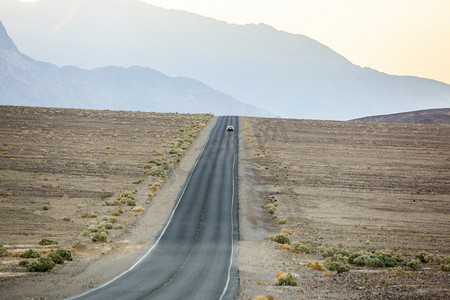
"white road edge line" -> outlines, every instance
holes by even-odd
[[[108,285],[134,269],[137,265],[149,255],[157,245],[161,239],[171,222],[175,212],[181,200],[190,181],[196,167],[210,139],[212,131],[213,131],[218,120],[217,120],[203,147],[201,152],[198,157],[189,175],[182,192],[179,197],[177,202],[172,212],[168,221],[156,242],[139,260],[128,269],[123,272],[112,279],[101,285],[95,288],[89,290],[79,295],[66,298],[68,300],[72,300],[80,298],[87,295]],[[233,185],[233,192],[234,190],[234,183]]]
[[[227,292],[230,280],[232,264],[233,263],[234,249],[234,218],[233,213],[234,205],[235,185],[235,171],[236,153],[234,156],[232,172],[232,178],[233,182],[232,189],[232,193],[231,214],[231,248],[230,263],[228,269],[228,274],[226,284],[222,293],[219,299],[220,300],[222,300],[226,293]]]

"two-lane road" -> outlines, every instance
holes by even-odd
[[[110,281],[72,299],[232,299],[237,296],[238,284],[238,274],[236,260],[236,250],[238,238],[237,200],[238,128],[238,117],[219,117],[175,204],[174,208],[166,224],[154,244],[133,266]],[[225,131],[228,124],[234,126],[235,132]]]

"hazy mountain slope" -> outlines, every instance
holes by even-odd
[[[218,115],[225,114],[235,115],[240,114],[262,116],[270,116],[267,113],[252,106],[243,104],[229,96],[219,92],[195,80],[187,78],[172,78],[149,68],[137,67],[124,68],[120,67],[104,67],[91,70],[86,70],[71,66],[60,68],[48,63],[36,61],[20,53],[17,48],[7,34],[5,29],[0,21],[0,104],[39,106],[50,106],[107,109],[136,110],[163,112],[210,112]]]
[[[62,65],[70,64],[85,67],[96,67],[110,65],[128,66],[137,65],[151,67],[170,75],[196,78],[209,85],[226,93],[243,102],[254,105],[286,117],[332,119],[350,119],[362,116],[450,106],[450,85],[431,80],[410,77],[392,76],[366,68],[360,68],[327,47],[303,35],[296,35],[278,31],[268,25],[232,25],[186,12],[162,9],[134,0],[41,0],[34,4],[18,2],[14,0],[3,0],[0,4],[0,16],[11,29],[11,34],[24,52],[39,59]]]
[[[373,122],[394,123],[401,123],[424,124],[439,124],[450,125],[450,108],[445,108],[441,109],[436,109],[424,110],[408,112],[386,115],[364,117],[364,118],[355,119],[355,121]]]

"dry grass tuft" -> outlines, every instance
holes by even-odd
[[[144,212],[145,210],[145,208],[141,206],[137,206],[133,208],[132,211],[135,212]]]
[[[321,270],[321,271],[325,270],[325,268],[322,263],[321,263],[318,261],[312,260],[314,261],[309,261],[307,262],[307,266],[314,270]]]
[[[292,235],[293,233],[293,231],[285,228],[283,228],[282,231],[283,234],[287,236]]]
[[[277,298],[272,295],[258,295],[260,296],[256,296],[252,299],[255,300],[277,300]]]
[[[288,244],[278,244],[278,247],[282,249],[289,250],[291,249],[291,246]]]
[[[288,273],[287,272],[279,271],[278,271],[276,275],[276,279],[278,279],[286,277]]]

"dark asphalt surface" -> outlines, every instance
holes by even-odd
[[[237,251],[238,235],[237,201],[238,185],[237,167],[238,161],[238,117],[218,117],[216,126],[212,130],[208,139],[181,192],[166,226],[158,236],[153,247],[148,251],[129,269],[108,282],[70,299],[223,299],[235,299],[238,291]],[[234,126],[235,132],[226,132],[227,125]]]

